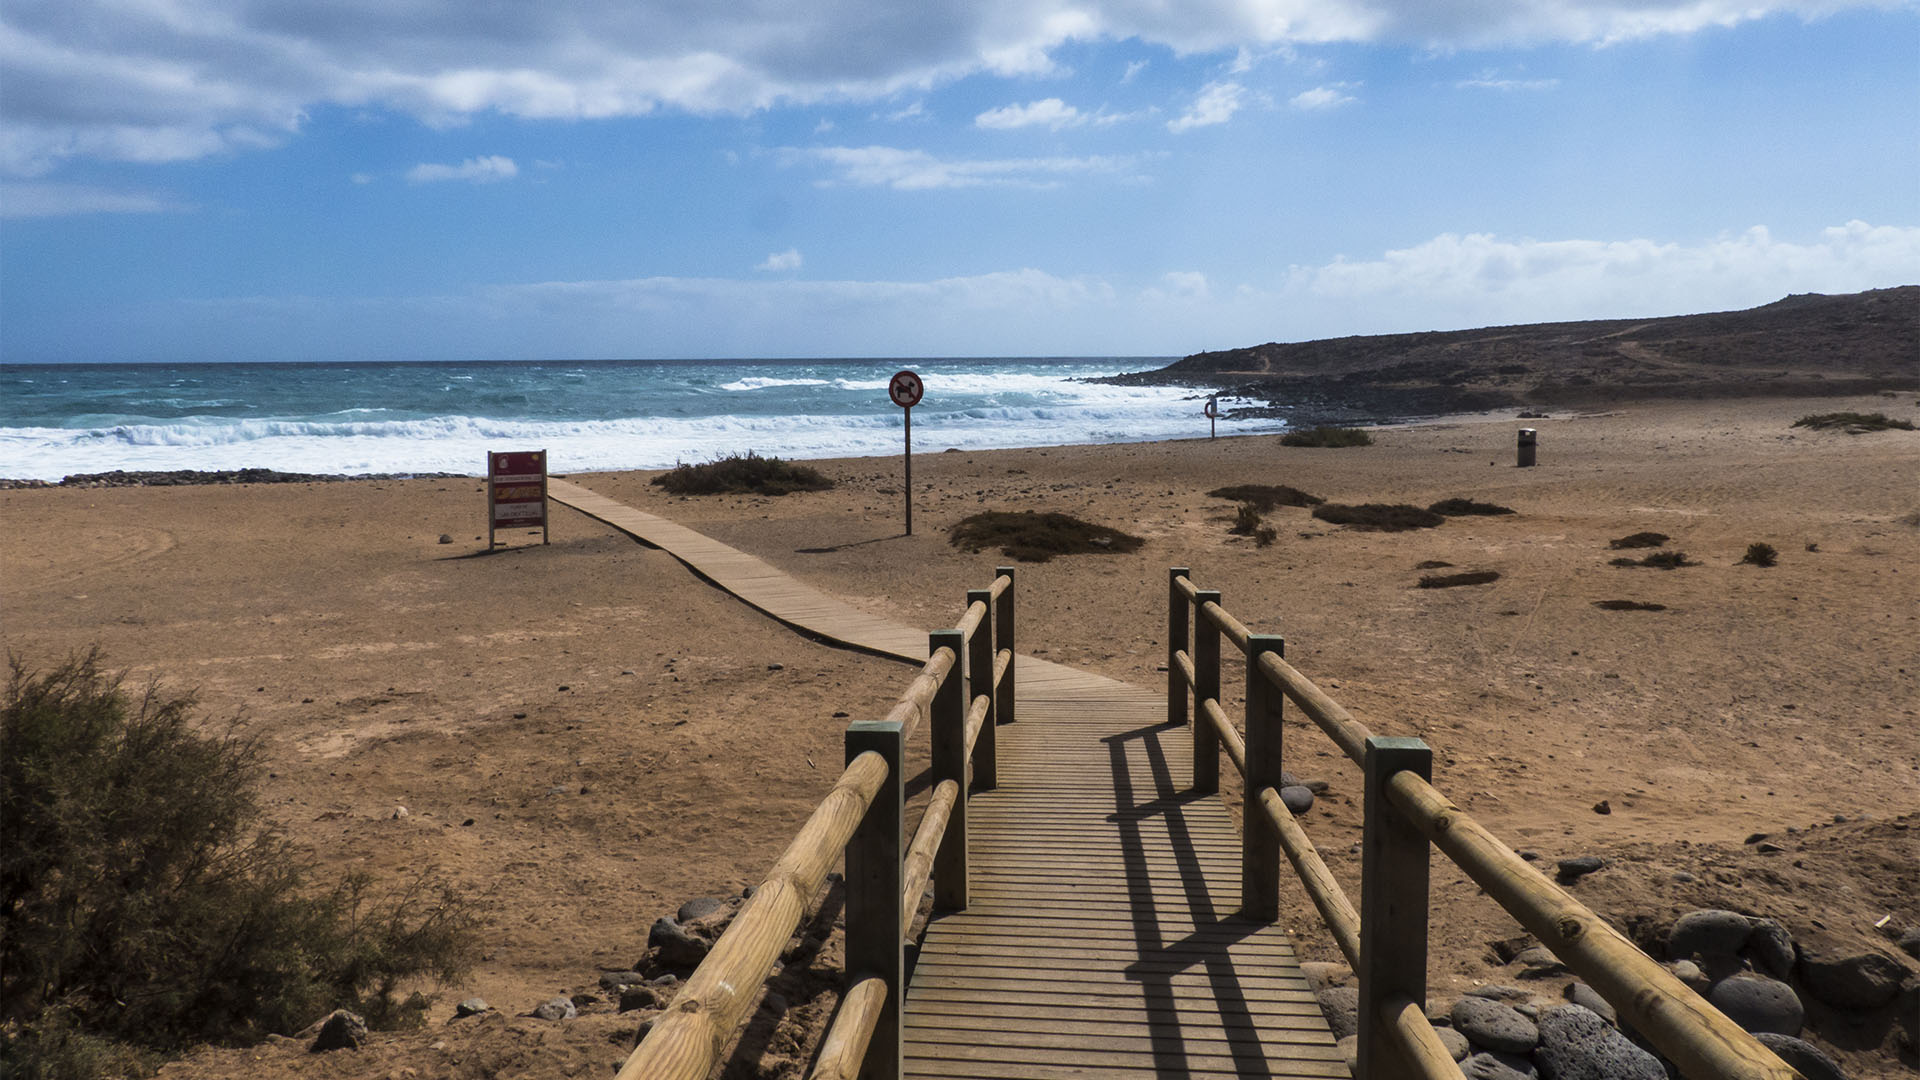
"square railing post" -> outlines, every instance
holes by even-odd
[[[985,604],[985,615],[973,632],[967,648],[968,710],[974,700],[984,695],[988,700],[987,710],[972,753],[973,779],[977,790],[991,790],[997,785],[996,710],[998,697],[993,678],[995,647],[995,603],[990,589],[967,591],[967,607],[977,602]]]
[[[1265,788],[1281,789],[1283,696],[1260,669],[1259,658],[1268,653],[1284,656],[1284,639],[1278,635],[1250,634],[1247,654],[1244,727],[1246,766],[1243,802],[1241,911],[1248,918],[1271,923],[1278,918],[1280,845],[1278,832],[1259,804],[1259,795]]]
[[[1364,768],[1365,780],[1361,894],[1361,960],[1359,974],[1358,1080],[1396,1080],[1414,1075],[1412,1067],[1384,1036],[1381,1004],[1401,994],[1423,1006],[1426,996],[1429,885],[1429,848],[1427,838],[1390,802],[1386,785],[1397,772],[1408,771],[1430,780],[1432,752],[1420,738],[1374,737],[1367,739]]]
[[[995,691],[995,723],[1013,723],[1016,717],[1016,670],[1017,666],[1016,623],[1016,603],[1015,596],[1017,580],[1014,567],[996,567],[996,576],[1005,576],[1009,582],[996,607],[995,647],[1009,651],[1009,659],[1003,682]]]
[[[929,639],[929,656],[944,648],[951,650],[956,660],[933,696],[930,714],[931,774],[934,785],[950,779],[957,781],[959,792],[933,864],[934,906],[937,911],[964,911],[968,903],[967,805],[969,781],[965,742],[965,716],[968,700],[966,683],[964,634],[956,628],[931,632]]]
[[[845,990],[867,978],[882,978],[887,985],[886,1000],[873,1033],[860,1076],[865,1080],[897,1080],[902,1070],[902,1014],[900,1006],[905,989],[904,938],[901,909],[903,880],[904,739],[899,721],[857,721],[848,726],[844,741],[848,763],[865,751],[883,755],[890,771],[851,837],[846,850],[846,941]]]
[[[1194,647],[1192,653],[1195,675],[1192,727],[1193,731],[1193,789],[1200,793],[1216,793],[1219,786],[1219,739],[1217,731],[1205,711],[1204,702],[1210,699],[1217,702],[1220,695],[1220,658],[1222,634],[1218,626],[1204,611],[1204,604],[1220,604],[1220,591],[1200,591],[1195,594],[1193,618]]]
[[[1168,679],[1167,702],[1167,722],[1171,725],[1185,724],[1188,719],[1188,697],[1190,688],[1178,661],[1178,653],[1190,649],[1190,604],[1178,582],[1190,576],[1190,568],[1176,567],[1169,570],[1167,641],[1167,665]]]

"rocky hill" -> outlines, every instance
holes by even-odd
[[[1204,385],[1321,414],[1382,417],[1512,406],[1597,405],[1652,398],[1846,394],[1920,387],[1920,284],[1844,295],[1799,294],[1750,310],[1667,317],[1521,325],[1458,331],[1336,338],[1194,354],[1156,371],[1117,376],[1113,381],[1137,384]]]

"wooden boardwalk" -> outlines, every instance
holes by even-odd
[[[998,728],[999,786],[969,799],[970,903],[965,911],[935,917],[922,937],[905,1004],[907,1076],[934,1078],[1020,1078],[1347,1077],[1347,1069],[1281,928],[1238,919],[1240,834],[1218,798],[1190,794],[1191,732],[1167,725],[1162,697],[1108,678],[1023,656],[1019,657],[1018,721]],[[918,664],[926,658],[926,634],[856,610],[733,548],[557,479],[551,497],[675,555],[699,574],[773,617],[812,635]]]

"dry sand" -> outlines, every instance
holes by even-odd
[[[1772,914],[1796,933],[1870,943],[1872,921],[1920,925],[1920,527],[1920,433],[1828,434],[1789,427],[1798,415],[1852,408],[1920,418],[1911,396],[1659,404],[1516,423],[1508,413],[1380,430],[1371,449],[1290,450],[1267,438],[917,455],[916,536],[901,536],[897,458],[821,462],[836,490],[781,498],[673,498],[635,474],[575,475],[584,486],[704,531],[870,611],[919,627],[951,625],[965,589],[984,585],[1001,556],[949,547],[945,529],[977,509],[1060,510],[1146,537],[1143,549],[1021,568],[1022,650],[1149,687],[1164,686],[1166,568],[1183,564],[1254,630],[1286,634],[1288,658],[1381,734],[1420,735],[1436,748],[1436,785],[1520,850],[1615,859],[1574,892],[1635,933],[1699,906]],[[267,809],[329,869],[364,868],[387,880],[431,864],[485,897],[489,950],[466,984],[447,991],[426,1033],[383,1036],[373,1052],[308,1058],[292,1043],[197,1054],[169,1076],[600,1075],[630,1047],[635,1017],[601,1008],[566,1026],[505,1016],[443,1028],[453,1000],[475,993],[511,1014],[633,962],[653,920],[692,896],[727,894],[758,880],[837,771],[844,718],[881,716],[912,669],[805,641],[701,582],[672,559],[559,507],[550,547],[513,533],[513,549],[481,558],[483,502],[476,481],[416,480],[304,485],[0,491],[5,648],[36,668],[95,642],[134,679],[196,688],[209,718],[241,713],[267,741]],[[1285,483],[1338,502],[1416,502],[1468,496],[1518,511],[1394,535],[1329,527],[1299,508],[1274,511],[1272,547],[1227,534],[1234,506],[1204,493],[1232,483]],[[1520,930],[1445,862],[1435,864],[1435,996],[1509,977],[1486,945]],[[1307,825],[1341,878],[1357,875],[1358,776],[1317,732],[1289,723],[1292,770],[1331,785]],[[1670,571],[1609,567],[1608,539],[1646,530],[1664,532],[1699,565]],[[1495,584],[1433,591],[1413,588],[1424,560],[1501,573]],[[1833,1048],[1858,1076],[1897,1075],[1892,1035],[1880,1044]],[[1305,905],[1291,916],[1309,958],[1335,955]],[[1540,467],[1514,468],[1514,428],[1540,429]],[[1775,568],[1737,564],[1756,540],[1780,550]],[[1601,611],[1610,598],[1660,603],[1664,612]],[[1742,840],[1766,832],[1789,850],[1764,856]],[[763,1064],[776,1075],[796,1056],[774,1046]],[[824,998],[793,1023],[816,1029]]]

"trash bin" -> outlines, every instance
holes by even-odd
[[[1523,428],[1518,430],[1517,451],[1517,467],[1533,467],[1536,462],[1536,429],[1530,428]]]

